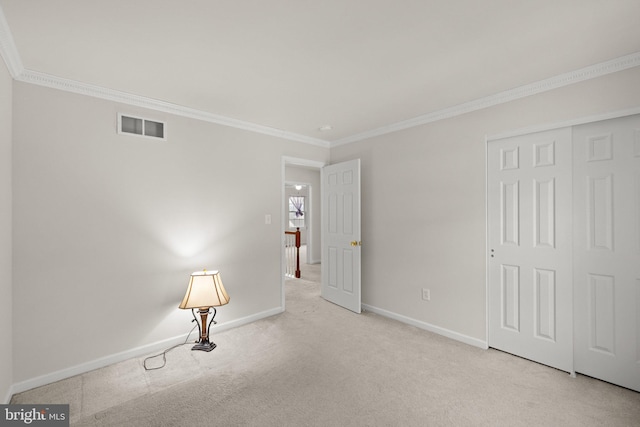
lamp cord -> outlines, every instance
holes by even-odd
[[[189,340],[190,335],[191,335],[198,325],[197,323],[191,330],[183,343],[177,344],[165,350],[161,353],[156,355],[145,358],[143,362],[144,369],[147,371],[153,370],[157,370],[163,368],[166,364],[166,354],[170,351],[178,347],[185,345]],[[163,362],[161,366],[157,367],[153,367],[151,368],[147,367],[147,361],[160,356],[163,358]]]

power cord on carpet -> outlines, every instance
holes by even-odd
[[[144,369],[147,371],[153,370],[157,370],[163,368],[166,364],[166,354],[170,351],[178,347],[185,345],[189,340],[190,335],[191,335],[198,325],[196,324],[191,330],[187,336],[184,342],[173,346],[165,350],[161,353],[156,355],[145,358],[143,362]],[[147,367],[147,361],[161,356],[163,357],[163,362],[161,366],[157,367],[150,367],[152,368]]]

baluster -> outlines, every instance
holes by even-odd
[[[300,279],[301,275],[300,266],[299,251],[301,243],[301,235],[300,228],[298,227],[296,228],[295,239],[295,244],[296,250],[295,248],[296,264],[295,277]]]

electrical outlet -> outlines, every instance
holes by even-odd
[[[430,301],[430,289],[423,288],[422,291],[422,299],[426,301]]]

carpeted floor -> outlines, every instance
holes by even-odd
[[[478,349],[371,313],[355,314],[322,300],[318,282],[300,279],[286,281],[286,313],[227,331],[212,336],[218,347],[210,353],[192,352],[189,345],[168,352],[166,368],[145,372],[140,357],[16,395],[12,403],[71,403],[71,425],[82,426],[604,426],[640,426],[640,394],[583,376],[572,378],[566,373],[497,351]]]

